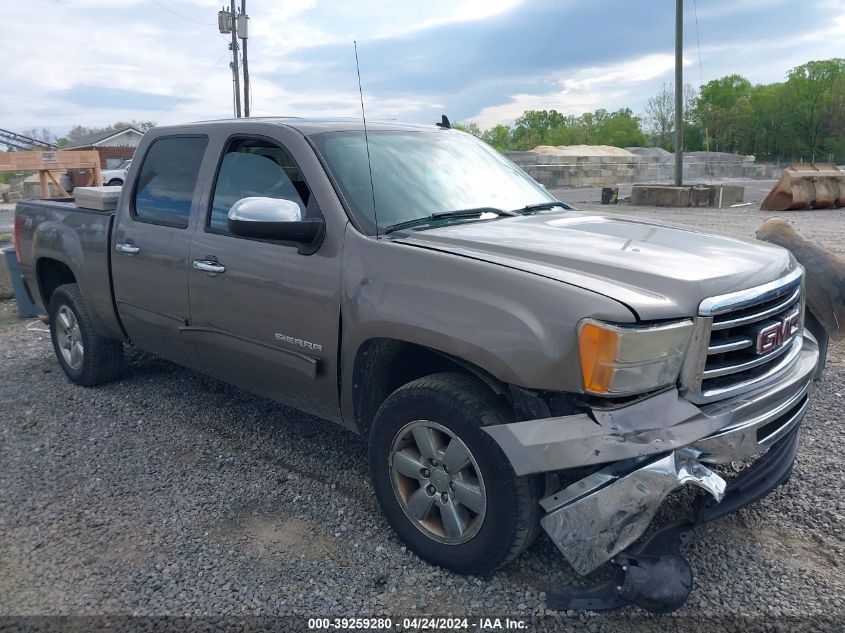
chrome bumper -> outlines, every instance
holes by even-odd
[[[629,546],[644,533],[668,493],[689,484],[706,489],[718,503],[725,491],[725,481],[704,464],[722,464],[760,454],[798,427],[805,413],[818,359],[818,345],[811,335],[806,333],[798,359],[772,382],[752,392],[699,407],[683,399],[676,389],[617,410],[592,410],[592,417],[585,414],[514,423],[483,428],[496,440],[519,475],[601,464],[610,464],[541,501],[546,514],[541,523],[545,531],[578,573],[587,574]]]
[[[695,485],[709,492],[717,502],[722,500],[726,487],[724,479],[699,462],[693,452],[683,448],[637,469],[622,477],[612,472],[613,467],[594,473],[559,492],[540,501],[547,513],[540,524],[577,573],[587,574],[636,541],[644,532],[668,494],[686,485]]]

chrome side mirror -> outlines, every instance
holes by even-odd
[[[302,213],[298,204],[290,200],[265,197],[248,197],[239,200],[233,205],[228,213],[228,220],[239,222],[294,222],[302,220]]]
[[[290,200],[264,197],[247,197],[236,202],[231,208],[228,214],[228,228],[232,234],[248,238],[299,243],[300,254],[311,254],[319,248],[325,234],[325,221],[321,218],[303,219],[301,210],[298,204]]]

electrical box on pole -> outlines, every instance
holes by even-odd
[[[233,25],[232,16],[231,12],[225,9],[223,9],[218,12],[218,29],[221,34],[228,34],[232,32]]]
[[[248,39],[248,23],[249,17],[243,13],[239,13],[237,17],[236,26],[237,24],[237,34],[239,38],[244,39]]]
[[[241,117],[240,74],[239,51],[242,46],[243,56],[244,94],[244,114],[248,117],[250,113],[250,88],[247,60],[247,42],[249,35],[249,18],[246,12],[246,0],[241,0],[241,9],[239,13],[236,8],[235,0],[231,0],[230,8],[222,7],[218,14],[218,29],[220,33],[232,36],[228,47],[232,53],[232,59],[230,66],[233,76],[233,106],[235,119]]]

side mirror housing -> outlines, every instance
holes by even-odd
[[[256,239],[285,241],[298,243],[300,254],[311,254],[319,248],[325,233],[325,221],[321,218],[303,219],[301,210],[298,204],[290,200],[264,197],[246,197],[233,204],[228,214],[228,228],[231,233],[243,237]]]

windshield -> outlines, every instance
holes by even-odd
[[[116,169],[128,169],[131,163],[131,160],[125,160],[118,165]]]
[[[427,131],[377,131],[369,133],[369,149],[372,166],[372,184],[371,188],[364,134],[359,131],[316,134],[312,137],[339,186],[359,225],[366,233],[375,234],[376,215],[380,234],[387,227],[440,212],[485,207],[513,210],[556,200],[520,169],[482,141],[470,135],[450,130]],[[373,196],[375,200],[375,215],[373,211]]]

